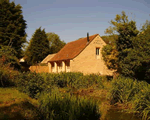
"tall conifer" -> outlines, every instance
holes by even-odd
[[[40,62],[50,53],[49,42],[48,40],[44,29],[42,30],[41,31],[41,27],[37,29],[33,35],[31,40],[30,41],[29,45],[26,51],[27,61],[30,65],[32,65]]]
[[[27,42],[26,41],[26,34],[25,30],[26,26],[26,22],[23,17],[22,12],[22,7],[19,5],[15,5],[15,3],[13,2],[10,3],[9,0],[1,0],[0,3],[0,45],[11,46],[17,52],[17,56],[18,58],[21,57],[21,54],[23,43]]]

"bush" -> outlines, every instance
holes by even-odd
[[[41,110],[43,117],[43,119],[52,120],[85,120],[83,119],[89,120],[91,119],[98,120],[100,116],[99,109],[96,103],[97,102],[92,101],[82,97],[78,98],[69,94],[64,94],[59,92],[57,88],[56,88],[53,90],[48,94],[49,93],[44,93],[40,96],[39,101],[40,106],[39,109]]]
[[[32,73],[29,72],[25,73],[20,73],[20,75],[18,77],[17,83],[16,83],[18,87],[18,89],[22,92],[23,92],[27,93],[30,97],[35,98],[37,98],[40,93],[44,90],[44,80],[41,75],[34,72]]]
[[[10,68],[9,65],[0,65],[0,87],[6,87],[15,86],[15,81],[17,77],[17,75],[20,74],[16,71],[12,69],[14,68]]]
[[[50,73],[52,74],[47,73],[43,73],[40,75],[44,78],[44,82],[45,81],[47,85],[52,86],[54,85],[60,87],[68,87],[76,89],[83,88],[87,88],[92,86],[95,85],[98,87],[102,88],[103,87],[102,80],[105,79],[105,78],[95,74],[85,75],[84,77],[83,73],[77,72],[71,72],[65,73],[61,72],[63,73]]]
[[[33,73],[27,72],[25,73],[20,73],[18,77],[18,80],[16,80],[16,84],[17,84],[19,90],[26,93],[31,97],[34,98],[38,98],[38,96],[43,90],[48,92],[55,86],[61,88],[67,87],[73,90],[74,89],[87,88],[93,86],[97,86],[95,87],[101,88],[103,87],[102,80],[106,78],[93,74],[84,76],[83,74],[78,72],[76,73],[71,72],[67,73],[47,73]]]

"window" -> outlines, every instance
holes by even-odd
[[[96,48],[96,55],[99,55],[99,49],[101,48]]]

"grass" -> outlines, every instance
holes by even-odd
[[[116,105],[122,104],[124,108],[125,110],[126,108],[126,112],[131,112],[138,113],[138,115],[142,117],[143,120],[147,120],[150,119],[150,86],[147,82],[143,81],[139,81],[129,78],[121,76],[120,75],[117,79],[113,79],[111,82],[111,86],[108,93],[109,93],[108,98],[109,96],[110,102],[113,105],[117,104]]]
[[[86,101],[82,100],[85,106],[80,106],[76,109],[87,107],[86,104],[87,101],[92,100],[97,101],[98,106],[100,107],[101,115],[102,120],[107,116],[109,110],[112,106],[125,112],[132,112],[138,113],[142,116],[144,120],[149,119],[150,113],[150,85],[147,83],[142,81],[142,82],[137,81],[130,78],[120,77],[112,80],[108,80],[107,76],[100,76],[92,74],[93,75],[84,75],[80,73],[68,73],[50,74],[22,73],[16,81],[21,83],[18,84],[21,92],[18,91],[17,88],[0,88],[0,119],[28,119],[41,119],[45,113],[41,114],[39,109],[39,103],[35,99],[29,98],[32,97],[38,99],[42,92],[45,92],[50,96],[42,98],[43,101],[47,99],[54,103],[54,107],[56,104],[57,108],[61,109],[60,106],[65,107],[67,99],[70,100],[70,105],[66,106],[67,110],[70,108],[67,106],[73,106],[78,107],[72,101],[75,101],[76,97],[79,98],[86,97]],[[62,93],[66,95],[69,94],[74,97],[66,97],[62,100],[59,93],[57,101],[53,95],[53,98],[50,91],[56,88]],[[83,116],[79,113],[73,112],[72,117],[77,116]],[[55,118],[56,115],[59,119],[59,115],[51,112],[55,116],[47,116],[50,117]],[[41,111],[46,111],[47,107],[40,107],[43,109]],[[63,115],[64,111],[60,114],[67,119],[66,115]],[[65,111],[65,113],[70,114],[68,111]],[[54,108],[52,104],[49,106]],[[41,101],[40,104],[42,106]],[[73,114],[77,113],[77,115]]]
[[[27,119],[34,120],[39,118],[39,112],[37,108],[38,106],[38,102],[36,100],[29,98],[26,94],[22,93],[17,90],[15,89],[17,88],[0,88],[0,99],[1,97],[0,102],[0,120],[16,120]]]
[[[58,88],[56,88],[52,90],[51,93],[44,93],[40,96],[39,101],[40,107],[39,107],[41,112],[42,110],[43,119],[50,120],[94,120],[92,119],[97,120],[101,117],[100,116],[99,107],[95,101],[91,100],[84,96],[85,97],[80,97],[73,95],[72,95],[68,93],[61,93]]]

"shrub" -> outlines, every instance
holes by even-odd
[[[23,72],[25,73],[20,73],[18,77],[18,80],[16,80],[16,84],[17,84],[19,90],[26,93],[31,97],[33,98],[37,98],[38,96],[43,90],[48,92],[55,86],[62,88],[66,87],[71,89],[74,90],[82,88],[87,88],[93,86],[97,86],[95,87],[101,88],[103,87],[102,80],[106,78],[94,74],[90,75],[85,75],[85,77],[82,73],[78,72],[76,73],[71,72],[67,73],[37,73]]]
[[[27,93],[30,97],[34,98],[38,98],[36,97],[43,91],[44,87],[44,81],[41,75],[34,72],[32,73],[28,72],[26,73],[20,73],[20,75],[18,77],[17,83],[18,89],[22,92],[23,92]]]
[[[17,77],[18,73],[17,71],[13,70],[13,68],[10,68],[9,65],[0,65],[0,87],[4,87],[15,86],[15,81]]]
[[[80,97],[78,98],[69,94],[64,94],[59,92],[57,88],[56,88],[49,93],[44,93],[40,96],[39,101],[40,106],[39,108],[41,111],[43,115],[43,119],[52,120],[85,120],[83,119],[89,120],[91,119],[98,120],[100,116],[99,110],[97,105],[96,102],[89,100],[86,98]]]
[[[44,78],[44,82],[45,81],[47,85],[52,86],[54,85],[60,87],[68,87],[76,89],[83,88],[87,88],[92,86],[95,85],[98,87],[102,88],[103,87],[102,80],[105,79],[105,78],[95,74],[85,75],[82,74],[84,73],[76,72],[71,72],[65,73],[61,72],[63,73],[49,73],[51,74],[47,73],[45,73],[39,74]]]

